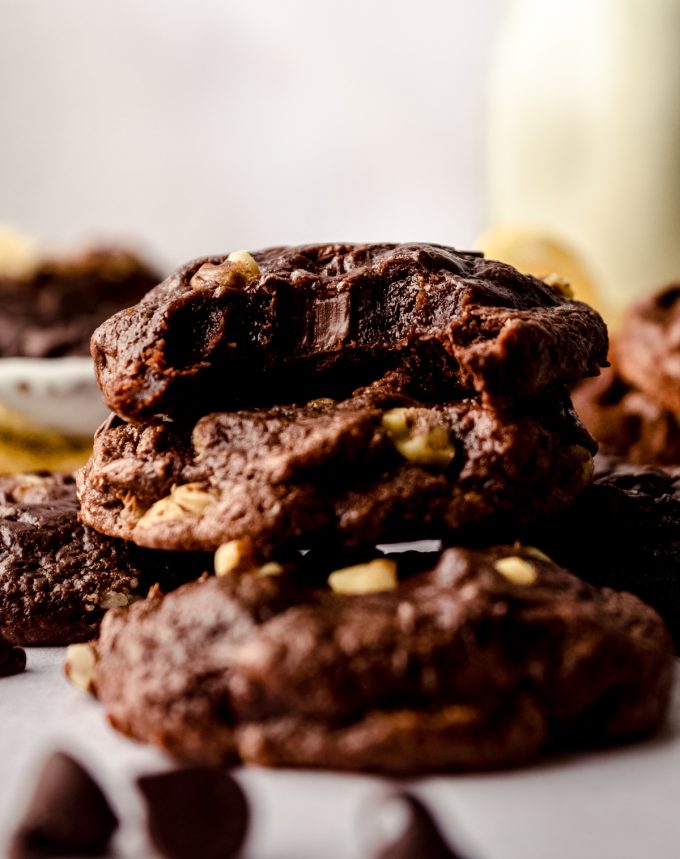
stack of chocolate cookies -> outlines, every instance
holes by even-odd
[[[191,262],[99,328],[91,341],[98,380],[113,417],[96,433],[93,456],[77,478],[84,526],[115,540],[183,558],[210,552],[210,574],[165,596],[162,579],[147,599],[107,612],[97,645],[71,652],[67,670],[98,695],[115,727],[186,760],[211,763],[237,761],[402,772],[499,766],[522,762],[550,746],[580,744],[630,737],[656,728],[666,712],[672,675],[672,646],[660,617],[635,597],[589,585],[519,538],[570,509],[591,482],[595,443],[576,417],[566,387],[606,365],[607,331],[596,311],[566,295],[563,282],[545,283],[480,256],[432,244],[352,245],[334,244],[235,253]],[[430,538],[444,542],[441,553],[401,551],[383,544]]]

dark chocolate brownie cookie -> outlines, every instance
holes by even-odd
[[[306,400],[321,396],[346,397],[358,386],[368,384],[390,368],[416,367],[421,396],[434,390],[436,399],[449,400],[461,390],[521,399],[535,396],[551,385],[574,382],[606,365],[607,335],[603,320],[590,306],[566,298],[557,288],[476,254],[430,244],[374,245],[328,244],[242,252],[196,260],[184,266],[148,294],[134,309],[118,313],[98,329],[91,341],[99,383],[109,408],[127,419],[140,420],[159,414],[175,416]]]
[[[666,471],[632,465],[612,457],[597,456],[595,482],[577,498],[571,507],[549,522],[541,524],[536,533],[527,536],[554,558],[578,575],[595,584],[632,592],[655,608],[666,622],[678,649],[680,649],[680,470]]]
[[[74,355],[88,355],[91,334],[97,326],[115,312],[136,302],[158,282],[158,276],[133,255],[121,249],[100,248],[72,258],[43,260],[27,277],[0,277],[0,357],[54,357]]]
[[[680,284],[673,284],[634,305],[627,314],[615,344],[615,362],[623,378],[636,388],[680,418]]]
[[[150,551],[101,535],[78,522],[78,506],[73,478],[67,475],[14,475],[0,478],[0,626],[13,642],[26,645],[57,645],[86,640],[96,634],[102,616],[108,608],[124,605],[145,595],[153,584],[159,581],[164,589],[169,589],[199,576],[212,560],[203,556],[188,555],[180,560],[168,553]]]
[[[552,745],[574,746],[627,739],[656,729],[665,717],[673,675],[673,651],[666,629],[656,613],[631,595],[593,587],[546,560],[536,549],[502,546],[479,551],[449,548],[433,568],[403,570],[398,561],[384,558],[327,575],[327,569],[265,574],[268,570],[232,573],[190,584],[163,598],[154,597],[106,615],[95,654],[94,687],[114,726],[126,734],[154,744],[184,760],[213,763],[241,760],[258,764],[399,772],[497,767],[522,763]]]
[[[599,377],[584,380],[572,392],[574,407],[588,429],[600,444],[602,450],[623,457],[632,463],[662,465],[680,464],[680,420],[672,413],[645,394],[625,382],[614,368],[606,368]]]
[[[138,426],[113,420],[96,434],[93,457],[78,476],[82,520],[97,530],[153,548],[211,550],[232,539],[246,539],[265,553],[289,545],[308,546],[331,540],[355,545],[403,540],[526,523],[567,503],[590,482],[594,443],[576,419],[565,393],[555,393],[521,410],[472,398],[435,406],[415,401],[404,391],[404,379],[394,374],[342,401],[318,400],[306,405],[210,414],[191,426],[162,421]]]

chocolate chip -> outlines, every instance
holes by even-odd
[[[20,673],[25,669],[26,663],[26,654],[23,648],[14,645],[10,642],[0,633],[0,677],[4,677]]]
[[[465,859],[462,855],[446,842],[437,825],[424,805],[415,797],[405,794],[398,794],[397,799],[406,806],[408,815],[406,827],[399,837],[392,843],[383,847],[374,855],[374,859],[420,859],[425,856],[429,859]]]
[[[82,766],[67,754],[59,752],[52,755],[44,765],[28,807],[10,846],[10,859],[39,859],[43,857],[82,855],[95,855],[104,853],[112,835],[118,826],[118,820],[99,786]]]
[[[221,767],[197,766],[139,778],[138,785],[146,800],[148,809],[148,827],[151,840],[162,855],[171,859],[224,859],[235,854],[243,844],[248,825],[249,812],[246,799],[238,785]]]

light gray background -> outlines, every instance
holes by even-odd
[[[0,0],[0,222],[10,223],[61,247],[85,236],[116,236],[144,243],[163,263],[174,264],[196,255],[233,248],[319,240],[428,239],[468,246],[482,225],[484,87],[503,0],[381,0],[191,0]]]

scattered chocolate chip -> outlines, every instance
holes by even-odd
[[[86,770],[76,761],[65,753],[57,752],[48,759],[44,766],[23,819],[11,843],[9,855],[10,859],[36,859],[47,857],[103,854],[118,824],[118,820],[101,789]]]
[[[224,859],[237,853],[244,841],[248,825],[249,813],[246,798],[237,783],[221,767],[197,766],[139,778],[137,783],[147,802],[149,834],[154,845],[162,855],[171,859]]]
[[[26,663],[26,654],[24,649],[11,643],[0,632],[0,677],[4,677],[20,673],[25,669]]]
[[[448,845],[434,820],[424,805],[416,798],[407,794],[399,794],[396,798],[405,805],[408,815],[406,827],[399,837],[392,843],[379,849],[374,855],[374,859],[441,859],[464,859],[461,853]]]

